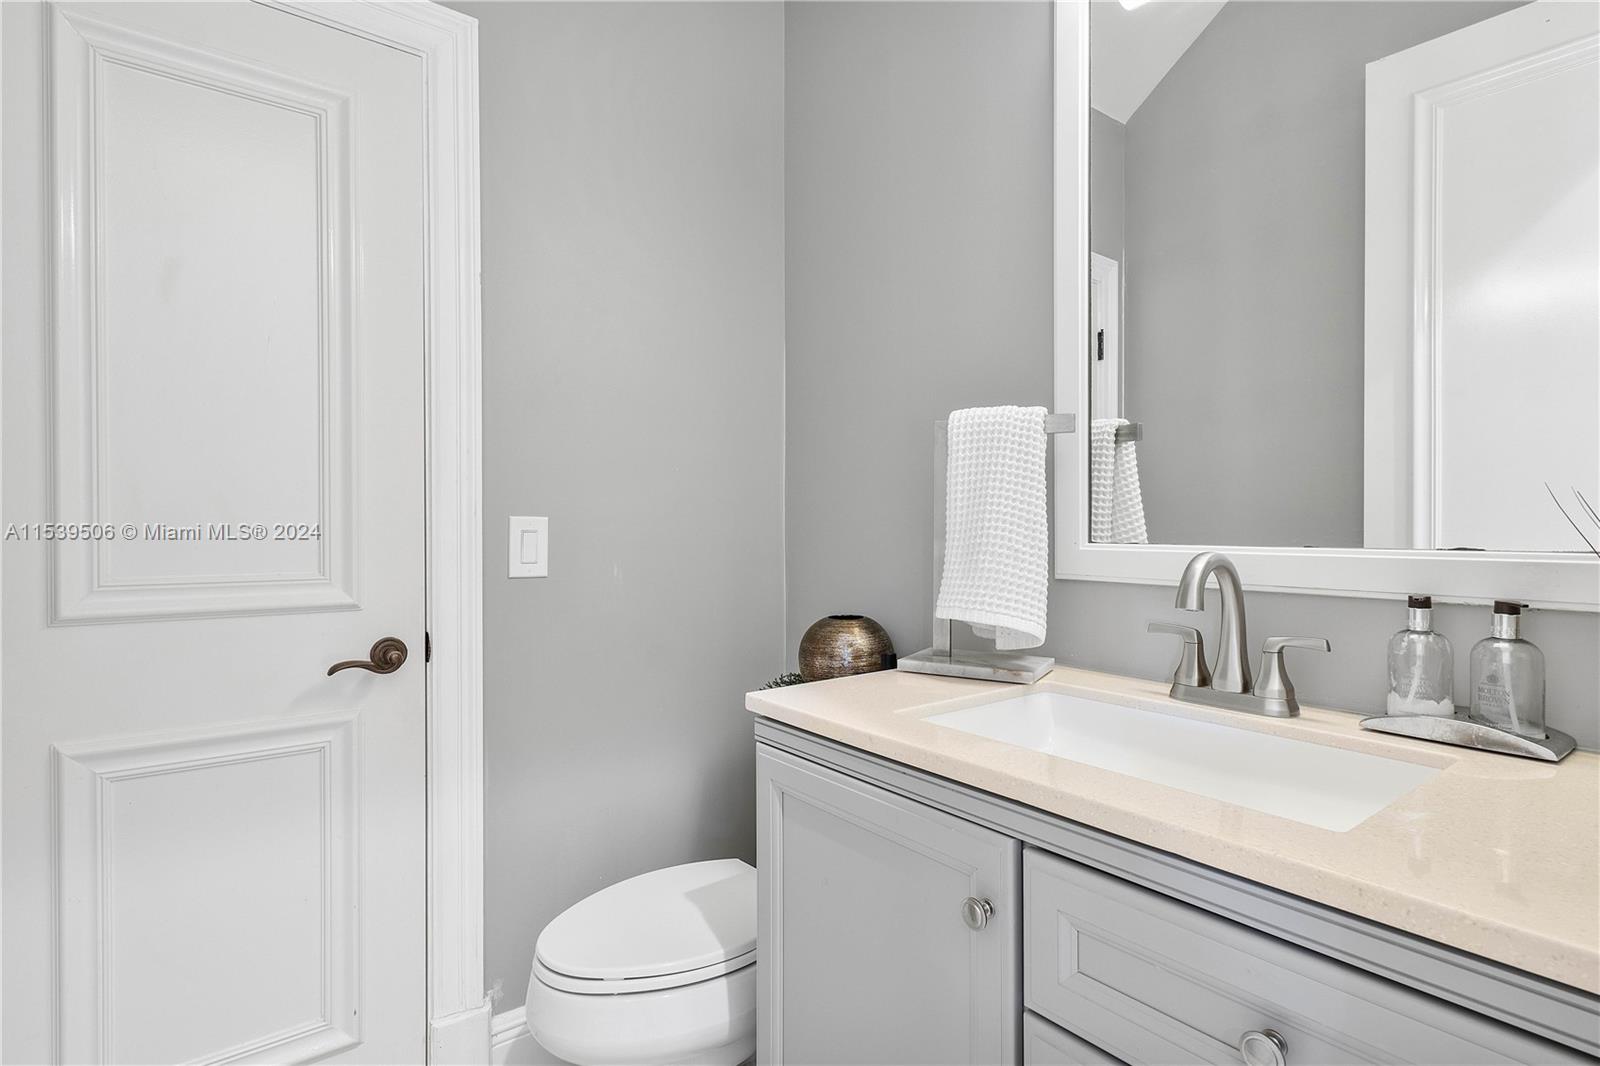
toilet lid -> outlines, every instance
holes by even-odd
[[[576,978],[616,980],[666,975],[715,965],[754,951],[756,936],[756,871],[739,859],[719,859],[652,871],[602,889],[564,911],[543,929],[536,946],[536,958],[550,971]]]

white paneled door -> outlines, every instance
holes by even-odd
[[[4,149],[4,1059],[8,1062],[420,1062],[425,1055],[424,84],[419,58],[290,8],[240,2],[3,5]],[[329,666],[366,659],[381,638],[394,638],[376,655],[390,672]]]

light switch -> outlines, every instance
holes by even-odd
[[[528,577],[547,577],[549,572],[548,517],[510,516],[509,522],[508,545],[509,549],[508,568],[509,576],[513,578]]]

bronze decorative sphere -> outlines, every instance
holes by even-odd
[[[868,617],[854,614],[839,614],[823,618],[811,625],[801,639],[799,650],[799,669],[806,682],[877,671],[894,667],[896,662],[894,648],[888,634],[879,623]]]

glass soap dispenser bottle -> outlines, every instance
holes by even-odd
[[[1386,710],[1389,715],[1425,715],[1446,717],[1455,714],[1453,694],[1454,667],[1452,646],[1446,637],[1433,631],[1431,596],[1413,595],[1408,598],[1408,625],[1392,637],[1388,646],[1388,692]]]
[[[1496,600],[1493,610],[1491,635],[1475,644],[1470,657],[1471,692],[1469,714],[1474,720],[1529,738],[1545,738],[1545,667],[1543,654],[1538,647],[1520,637],[1520,604]]]

